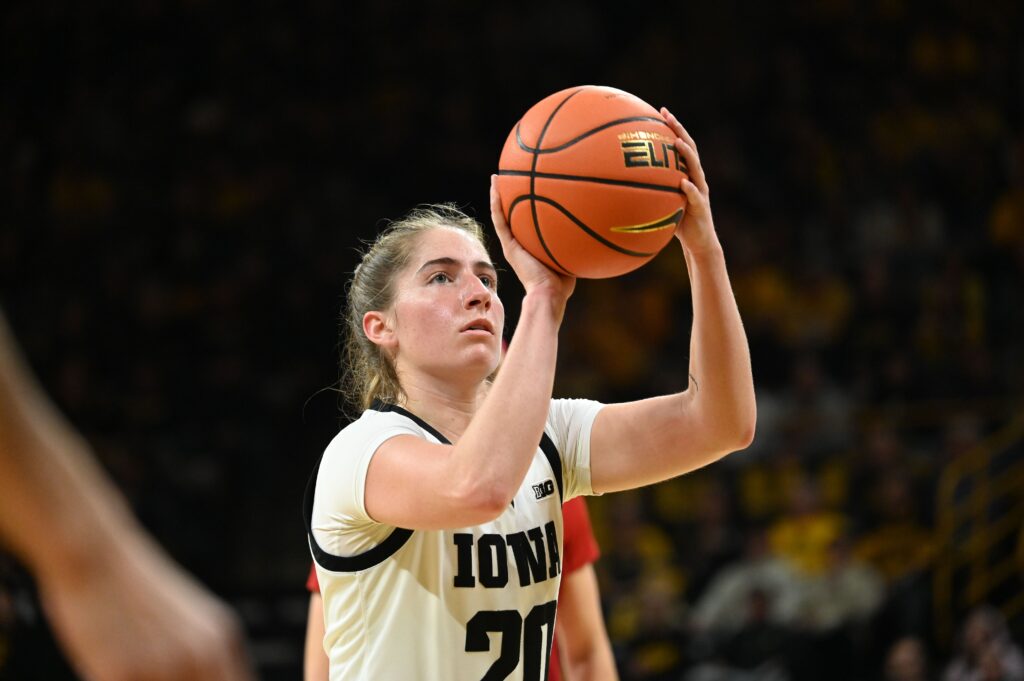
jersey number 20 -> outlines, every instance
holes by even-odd
[[[499,655],[480,681],[499,681],[505,679],[514,672],[519,665],[521,652],[523,657],[524,681],[541,681],[541,675],[550,653],[556,613],[556,601],[551,601],[533,607],[524,620],[517,610],[480,611],[469,620],[467,626],[465,652],[484,652],[490,649],[489,632],[501,633],[501,645]]]

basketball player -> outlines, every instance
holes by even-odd
[[[563,578],[558,597],[558,609],[548,681],[613,681],[618,678],[610,643],[601,612],[598,583],[592,563],[599,557],[599,548],[593,534],[586,506],[581,496],[563,504],[564,531]],[[306,583],[310,596],[304,659],[304,681],[328,681],[328,661],[323,648],[324,626],[323,604],[315,571],[312,567]]]
[[[59,414],[32,378],[0,313],[0,541],[34,574],[48,618],[75,671],[90,681],[243,681],[253,678],[243,651],[238,625],[229,610],[171,562],[132,516],[123,500],[93,460],[85,442]]]
[[[601,610],[599,588],[593,564],[599,556],[599,547],[593,534],[586,505],[581,496],[563,504],[564,534],[564,549],[562,555],[563,576],[559,592],[555,636],[552,648],[549,681],[614,681],[618,678],[611,646]]]
[[[593,401],[552,399],[558,331],[576,280],[550,271],[511,236],[492,177],[491,214],[505,257],[525,289],[518,326],[498,372],[504,309],[479,224],[451,208],[417,210],[379,235],[354,273],[348,292],[348,368],[363,415],[339,433],[325,451],[305,501],[307,528],[323,597],[331,679],[538,679],[546,677],[562,563],[562,502],[580,495],[599,494],[647,485],[696,469],[749,444],[757,420],[749,351],[711,215],[707,185],[693,141],[672,114],[662,110],[692,177],[681,181],[689,206],[676,232],[690,276],[693,310],[689,366],[693,379],[686,391],[631,403],[603,405]]]

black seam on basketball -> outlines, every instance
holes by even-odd
[[[554,264],[566,274],[572,276],[577,276],[561,264],[555,257],[547,245],[537,225],[536,213],[534,211],[534,221],[536,233],[543,249]],[[512,208],[520,202],[529,199],[531,200],[531,208],[533,205],[533,200],[534,195],[532,193],[527,195],[522,195],[514,199],[509,210],[509,222],[511,219]]]
[[[535,195],[535,176],[532,174],[536,169],[538,161],[538,154],[534,153],[531,167],[530,188],[530,207],[536,233],[545,251],[552,260],[557,263],[557,261],[551,253],[546,244],[541,233],[538,216],[534,199]],[[566,96],[552,111],[540,132],[537,141],[538,148],[540,147],[547,130],[558,111],[576,94],[584,88],[578,88]],[[517,140],[519,137],[519,132],[520,122],[517,126]],[[566,269],[559,264],[559,267],[568,272]]]
[[[558,180],[586,182],[665,192],[685,194],[679,186],[668,186],[656,184],[587,176],[572,175],[557,173],[538,172],[515,170],[503,170],[499,168],[498,174],[509,176],[534,176],[538,178]]]
[[[555,147],[544,149],[540,147],[543,133],[537,143],[538,147],[535,149],[528,146],[522,141],[519,130],[519,124],[517,124],[516,133],[516,138],[518,146],[523,150],[536,155],[558,152],[563,150],[573,145],[590,136],[610,127],[631,122],[639,122],[643,121],[654,122],[665,124],[664,120],[658,117],[646,116],[636,116],[613,120],[584,132],[575,138]]]
[[[596,232],[565,208],[556,202],[546,197],[539,195],[531,197],[532,201],[538,201],[546,203],[552,206],[561,212],[589,235],[604,245],[620,253],[633,257],[642,257],[644,258],[653,256],[657,253],[651,252],[649,253],[629,250],[614,243],[608,240]]]

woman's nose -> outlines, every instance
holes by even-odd
[[[464,293],[463,300],[465,307],[469,308],[477,306],[481,306],[487,310],[491,304],[491,291],[481,280],[474,276],[471,280],[472,282]]]

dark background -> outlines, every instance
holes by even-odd
[[[678,678],[706,658],[687,614],[721,567],[740,557],[745,538],[815,512],[863,557],[872,534],[892,523],[920,530],[904,541],[926,555],[907,575],[884,572],[886,606],[843,623],[836,656],[824,661],[798,652],[813,636],[801,624],[788,665],[793,678],[879,678],[888,646],[904,633],[921,637],[936,670],[956,653],[952,633],[970,607],[985,600],[1004,606],[1015,623],[1016,577],[977,598],[935,603],[935,572],[955,541],[939,516],[943,471],[1018,414],[1022,388],[1020,287],[1024,281],[1024,23],[1019,2],[917,2],[910,0],[660,3],[602,8],[585,3],[246,3],[148,1],[15,3],[2,8],[0,126],[0,301],[41,382],[92,444],[143,520],[175,557],[241,611],[265,679],[298,678],[309,560],[299,514],[303,485],[318,455],[342,422],[338,396],[338,315],[359,242],[419,202],[453,201],[486,221],[486,186],[507,133],[530,105],[556,90],[585,83],[617,86],[676,113],[699,143],[718,225],[751,342],[761,417],[753,450],[663,489],[593,501],[592,510],[606,556],[600,567],[606,611],[624,679]],[[685,386],[689,314],[684,264],[674,248],[633,276],[579,285],[566,323],[558,393],[615,401]],[[7,619],[8,675],[48,649],[39,621],[28,615]],[[10,593],[32,593],[28,580],[9,564],[3,570]],[[895,502],[874,499],[890,477],[904,482]],[[1006,559],[1020,554],[1015,533],[992,550]],[[503,295],[514,323],[518,292],[505,281]],[[1016,462],[1020,448],[1012,445],[997,467]],[[1000,502],[1020,528],[1014,498]],[[956,572],[958,595],[970,579]],[[652,615],[653,600],[671,607]]]

